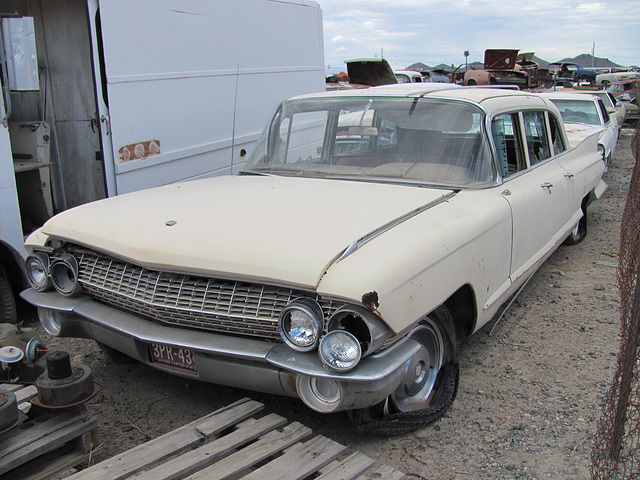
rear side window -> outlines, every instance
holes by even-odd
[[[526,168],[523,157],[521,147],[521,143],[519,135],[519,121],[518,114],[504,114],[493,118],[492,123],[492,134],[496,150],[499,167],[502,177],[505,178],[525,168]]]
[[[492,120],[492,133],[499,167],[502,177],[506,178],[520,171],[524,170],[566,150],[559,121],[553,115],[549,115],[544,111],[526,111],[521,113],[512,113],[495,116]]]
[[[546,126],[545,113],[541,111],[536,111],[532,112],[523,112],[524,130],[530,165],[534,165],[546,159],[551,157],[550,143],[548,138],[548,134]]]
[[[566,150],[566,146],[562,134],[562,130],[558,121],[555,116],[549,114],[548,116],[550,125],[551,138],[554,152],[554,156]]]

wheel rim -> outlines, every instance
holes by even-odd
[[[405,365],[405,374],[401,383],[390,397],[391,405],[395,411],[406,412],[425,408],[428,404],[435,391],[436,381],[438,373],[443,364],[444,344],[441,332],[432,320],[428,319],[426,323],[415,328],[408,336],[419,342],[423,346]]]

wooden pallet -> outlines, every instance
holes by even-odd
[[[99,444],[98,426],[97,421],[87,416],[86,409],[82,406],[62,409],[48,410],[33,405],[28,401],[37,395],[36,387],[13,384],[2,384],[0,389],[11,391],[17,396],[18,407],[21,412],[21,423],[0,434],[0,479],[9,479],[14,480],[25,479],[34,480],[47,479],[74,466],[87,462],[92,452]]]
[[[201,418],[191,423],[68,477],[71,480],[116,480],[133,478],[137,480],[152,479],[211,479],[282,480],[310,479],[333,480],[365,479],[398,480],[405,476],[400,471],[384,466],[366,475],[374,464],[373,460],[360,453],[344,454],[347,448],[321,435],[311,436],[312,430],[296,422],[288,424],[285,419],[275,414],[270,414],[257,418],[252,418],[264,407],[261,403],[248,399],[244,399]]]

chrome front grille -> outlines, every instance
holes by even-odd
[[[283,287],[165,272],[147,269],[88,249],[73,247],[70,251],[79,262],[79,282],[84,292],[97,300],[115,307],[158,322],[182,327],[276,340],[280,340],[278,329],[278,317],[281,310],[292,300],[301,296],[314,296],[312,293]],[[344,303],[321,299],[316,296],[327,318]]]

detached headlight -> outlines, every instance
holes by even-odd
[[[65,254],[60,257],[54,259],[50,267],[50,275],[54,288],[61,294],[65,296],[69,296],[78,292],[80,288],[78,282],[78,275],[79,269],[77,260],[71,254]]]
[[[51,288],[51,283],[49,275],[50,260],[47,254],[43,252],[37,252],[27,257],[25,265],[25,269],[28,282],[35,290],[42,292]]]
[[[340,330],[334,330],[323,337],[320,343],[319,350],[319,354],[322,361],[329,367],[335,370],[342,371],[347,371],[353,369],[358,363],[362,355],[360,344],[354,335],[348,332]]]
[[[304,297],[293,301],[284,308],[280,314],[279,319],[279,327],[280,335],[288,346],[297,351],[306,352],[316,348],[322,331],[324,318],[322,309],[316,301],[310,298]]]

